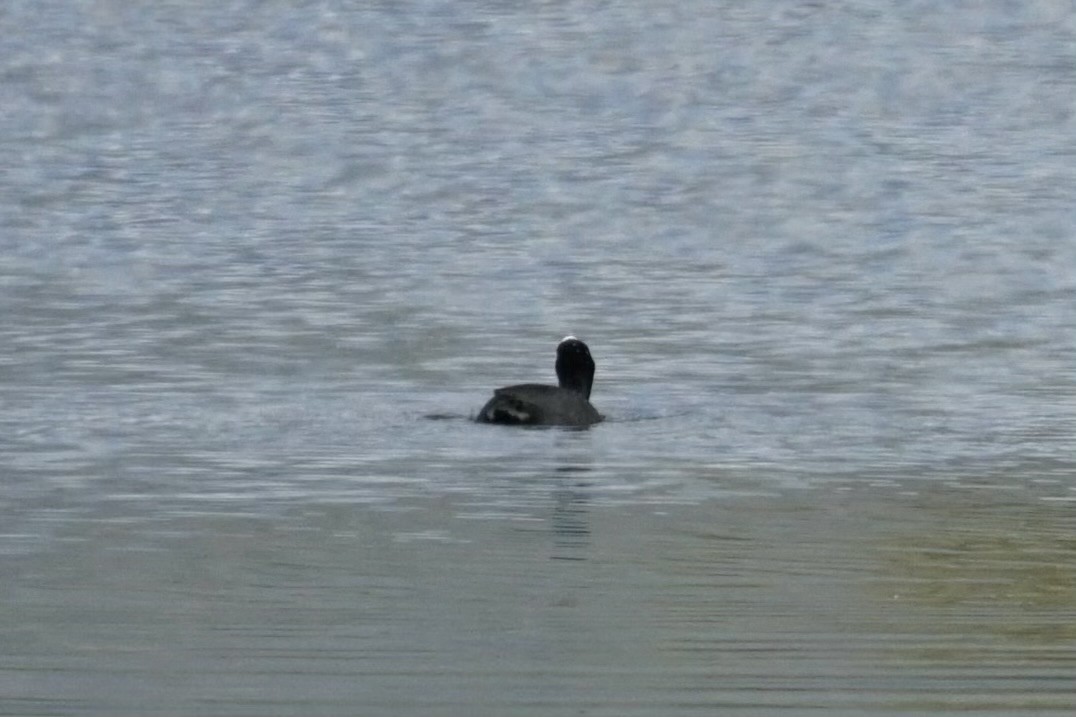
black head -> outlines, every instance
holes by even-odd
[[[557,348],[557,355],[555,367],[560,387],[578,392],[589,400],[595,371],[595,364],[586,344],[573,336],[568,336],[561,341]]]

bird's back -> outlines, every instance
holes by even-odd
[[[581,393],[557,386],[541,384],[520,384],[494,390],[494,395],[480,411],[477,418],[480,422],[522,425],[550,425],[585,426],[601,421],[602,417]]]

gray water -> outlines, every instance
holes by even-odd
[[[9,715],[589,715],[952,714],[1071,715],[1076,707],[1076,19],[1069,2],[977,3],[641,2],[141,3],[8,0],[0,10],[0,714]],[[571,332],[588,341],[599,367],[592,399],[608,420],[584,431],[505,429],[468,420],[499,384],[551,380],[555,342]]]

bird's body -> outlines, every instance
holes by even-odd
[[[571,335],[558,344],[556,367],[559,386],[540,384],[520,384],[496,389],[493,396],[478,413],[478,422],[517,425],[544,425],[585,426],[600,422],[603,418],[589,401],[595,367],[586,344]]]

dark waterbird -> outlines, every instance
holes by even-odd
[[[586,426],[602,421],[602,417],[589,401],[595,370],[595,364],[586,343],[573,336],[568,336],[558,344],[555,368],[560,385],[522,384],[496,389],[493,396],[480,411],[476,419],[480,422],[516,425],[535,425]]]

